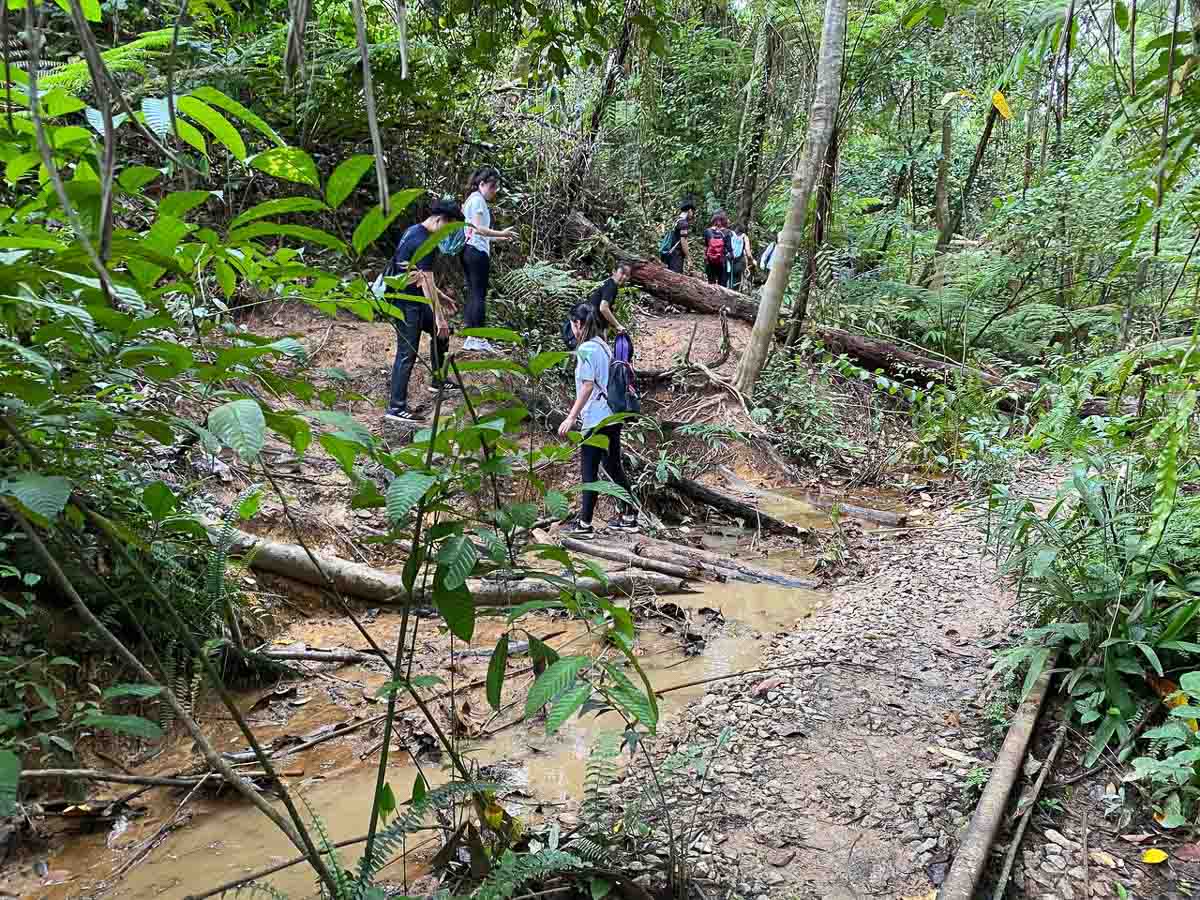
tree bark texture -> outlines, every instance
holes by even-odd
[[[748,139],[744,146],[739,146],[739,155],[742,159],[740,188],[736,220],[748,228],[753,216],[767,128],[773,62],[775,55],[775,33],[770,21],[769,10],[764,15],[755,51],[755,72],[758,76],[757,92],[749,98],[746,113],[750,123]]]
[[[832,199],[836,181],[839,150],[839,129],[835,126],[828,147],[817,190],[812,229],[808,241],[805,279],[795,300],[787,341],[789,346],[797,341],[806,316],[811,291],[818,277],[817,259],[818,253],[825,243],[825,234],[832,222]]]
[[[744,394],[751,393],[765,363],[778,321],[780,311],[798,248],[802,243],[809,200],[817,180],[834,127],[839,105],[847,16],[847,0],[827,0],[815,91],[804,154],[797,166],[792,180],[791,201],[783,230],[779,234],[773,265],[765,287],[750,342],[740,362],[735,380],[735,388]]]

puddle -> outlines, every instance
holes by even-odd
[[[703,652],[692,657],[681,654],[679,639],[651,618],[639,632],[638,654],[655,689],[689,684],[660,698],[660,717],[668,719],[706,691],[704,681],[757,666],[768,634],[791,627],[830,597],[816,592],[745,583],[705,584],[697,593],[668,598],[685,609],[720,609],[726,625],[713,629],[698,612],[692,615],[693,627],[708,636]],[[189,806],[190,822],[175,832],[108,892],[108,896],[136,898],[178,898],[296,856],[288,840],[258,812],[233,795],[199,800]],[[556,813],[582,797],[588,754],[602,732],[620,732],[624,723],[615,712],[572,719],[551,737],[540,723],[518,723],[483,741],[462,744],[469,759],[484,769],[483,778],[504,784],[503,801],[511,813],[532,821]],[[319,815],[334,842],[364,834],[375,785],[377,756],[360,761],[358,748],[375,742],[365,731],[358,742],[344,739],[282,761],[281,770],[302,769],[306,776],[288,779],[290,787]],[[72,881],[37,892],[47,898],[78,898],[128,856],[132,847],[152,836],[174,812],[181,796],[158,793],[150,815],[131,824],[116,850],[107,849],[103,832],[70,839],[66,848],[49,860],[50,869]],[[533,619],[527,624],[537,634],[561,633],[552,643],[585,653],[591,640],[578,622]],[[305,682],[301,690],[353,697],[360,684],[377,682],[383,676],[348,666],[334,673],[341,684]],[[270,877],[271,886],[295,898],[315,895],[312,877],[305,866],[299,865]],[[346,720],[348,711],[325,698],[296,710],[282,729],[296,734],[298,720]],[[404,754],[389,769],[388,781],[398,798],[408,798],[418,770]],[[331,646],[347,640],[333,620],[304,623],[304,634]],[[476,644],[490,647],[504,626],[497,619],[480,619]],[[434,785],[449,779],[446,761],[421,758],[422,770]],[[510,677],[504,691],[504,702],[521,701],[533,676]],[[469,692],[472,719],[482,724],[491,717],[480,687]],[[463,681],[478,678],[488,665],[485,656],[464,659]],[[430,641],[427,671],[446,670],[445,660],[434,661],[446,644]],[[521,703],[486,726],[491,732],[520,713]],[[391,613],[379,616],[380,638],[394,629]],[[422,854],[414,851],[409,877],[421,875]],[[342,862],[354,865],[359,847],[345,848]],[[381,704],[367,704],[369,715],[382,711]],[[397,863],[394,880],[400,882],[404,874]],[[414,847],[426,838],[422,832],[409,846]],[[512,664],[524,668],[524,661],[514,657]],[[238,743],[231,734],[225,745]]]

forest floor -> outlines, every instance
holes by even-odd
[[[718,462],[755,486],[779,490],[773,511],[818,532],[816,539],[770,538],[698,516],[671,534],[780,570],[821,580],[818,592],[729,583],[703,585],[695,594],[633,600],[639,623],[637,650],[657,689],[687,685],[664,694],[661,733],[647,747],[659,766],[669,755],[691,758],[672,794],[676,828],[697,822],[691,868],[707,898],[732,890],[743,898],[932,898],[945,875],[1006,730],[1014,689],[991,676],[991,650],[1012,643],[1022,623],[1011,593],[986,555],[975,509],[955,485],[897,476],[892,487],[854,494],[861,503],[908,512],[905,527],[870,526],[820,513],[803,499],[821,489],[844,497],[848,487],[824,480],[802,484],[758,445],[695,442],[692,450],[710,463],[705,480],[722,484]],[[243,802],[224,795],[155,791],[136,801],[140,813],[80,835],[61,817],[45,852],[46,876],[19,860],[0,873],[4,894],[46,897],[181,897],[289,857],[287,842]],[[440,675],[457,693],[435,707],[485,776],[503,783],[502,802],[530,824],[578,821],[589,750],[620,721],[596,715],[572,721],[553,737],[520,713],[532,677],[513,656],[501,713],[492,714],[482,694],[488,649],[504,628],[502,620],[482,619],[472,646],[453,648],[433,617],[420,619],[415,671]],[[382,705],[373,694],[386,679],[381,663],[338,667],[300,666],[306,678],[244,693],[244,709],[263,741],[281,745],[331,728],[358,725],[352,732],[280,760],[289,784],[304,796],[336,842],[362,833],[373,794]],[[1147,868],[1126,861],[1131,845],[1093,829],[1089,870],[1060,806],[1039,816],[1016,870],[1011,896],[1113,896],[1118,881],[1139,896],[1177,896],[1161,878],[1150,894]],[[253,329],[298,335],[310,348],[309,366],[337,365],[344,386],[374,400],[385,392],[395,338],[389,325],[315,316],[301,307],[281,305],[259,313]],[[291,469],[280,464],[302,532],[321,550],[386,566],[396,563],[364,540],[384,523],[375,511],[350,511],[347,482],[332,461],[312,453]],[[275,646],[344,647],[362,644],[348,618],[323,606],[315,590],[248,571],[245,578],[259,637]],[[639,365],[666,368],[697,326],[695,355],[711,359],[721,331],[713,316],[646,316],[639,324]],[[419,770],[433,784],[449,776],[420,717],[410,709],[387,779],[406,798]],[[596,641],[582,623],[535,612],[527,626],[557,648],[586,648]],[[188,739],[177,737],[136,771],[155,774],[186,772],[198,762]],[[249,482],[230,459],[209,470],[206,487],[218,512]],[[413,844],[407,866],[395,865],[395,882],[413,894],[431,890],[430,851]],[[216,704],[205,704],[202,722],[220,750],[241,751],[244,742]],[[649,772],[639,760],[625,768],[611,796],[647,805]],[[1034,496],[1052,495],[1057,478],[1043,466],[1016,473],[1013,489]],[[363,608],[370,630],[384,647],[394,640],[400,617],[394,608]],[[652,400],[660,416],[675,418],[698,406],[696,393],[663,389]],[[266,501],[254,529],[282,540],[295,539],[276,502]],[[298,865],[270,881],[296,898],[311,893],[311,877]],[[360,400],[349,411],[378,430],[381,411]],[[731,322],[731,369],[749,329]],[[573,462],[546,474],[552,484],[576,479]],[[697,776],[696,758],[710,757],[707,775]],[[426,374],[418,368],[412,390],[423,390]]]

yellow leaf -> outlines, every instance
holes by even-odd
[[[1008,103],[1002,92],[995,89],[992,93],[992,103],[1004,119],[1008,120],[1012,118],[1012,113]]]
[[[1162,850],[1157,848],[1151,848],[1144,851],[1141,858],[1142,862],[1149,864],[1158,864],[1168,860],[1168,854]]]
[[[499,804],[492,802],[484,809],[484,817],[487,824],[494,830],[500,830],[504,814],[504,810]]]

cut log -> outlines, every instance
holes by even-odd
[[[703,574],[699,566],[693,564],[689,566],[650,558],[627,549],[610,545],[566,537],[561,540],[561,545],[567,549],[674,577],[682,579],[699,579]]]
[[[314,566],[303,546],[262,540],[245,532],[237,532],[231,551],[237,554],[250,556],[249,563],[252,568],[291,578],[319,587],[327,587],[325,575],[332,579],[334,586],[342,593],[373,602],[389,604],[403,604],[406,593],[401,575],[328,555],[313,553],[320,567]],[[605,596],[630,596],[640,589],[649,589],[661,594],[688,593],[682,579],[643,570],[631,570],[611,574],[606,585],[593,578],[578,579],[579,587]],[[559,589],[537,578],[509,582],[473,579],[468,583],[476,605],[502,606],[534,599],[552,599],[558,596]]]
[[[735,574],[738,580],[812,590],[821,587],[816,581],[799,578],[756,566],[738,559],[700,548],[639,536],[634,543],[635,552],[642,554],[653,551],[677,554],[723,570]]]
[[[347,664],[358,664],[381,660],[381,657],[373,653],[348,650],[331,650],[309,649],[307,650],[268,650],[256,651],[255,655],[278,661],[305,661]]]
[[[831,510],[835,507],[842,513],[851,517],[890,526],[904,526],[907,522],[907,513],[863,507],[830,498],[814,497],[807,501],[820,509]]]

